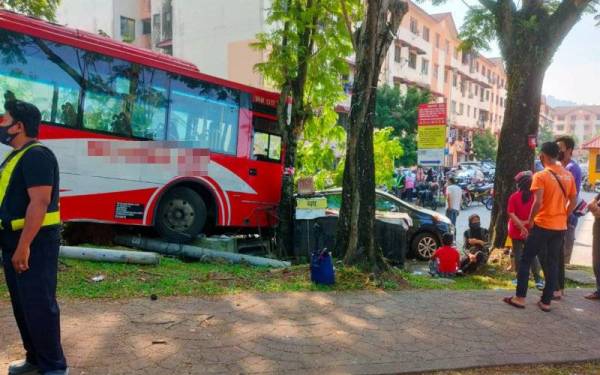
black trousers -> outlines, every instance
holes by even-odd
[[[535,258],[539,255],[546,281],[541,300],[545,304],[550,304],[555,290],[558,283],[558,274],[559,258],[563,244],[565,231],[561,231],[545,229],[538,226],[533,227],[526,241],[517,276],[516,296],[521,297],[526,297],[527,293],[530,267]]]
[[[56,298],[58,256],[60,243],[60,235],[58,229],[43,228],[36,237],[30,247],[29,270],[18,275],[14,270],[11,261],[19,237],[12,233],[1,233],[2,255],[5,276],[11,299],[14,314],[26,354],[27,361],[38,366],[42,372],[57,370],[64,370],[67,366],[61,343],[59,307]]]

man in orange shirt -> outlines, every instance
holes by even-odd
[[[519,308],[524,308],[528,286],[529,270],[533,260],[539,253],[544,259],[543,265],[546,282],[541,299],[538,303],[538,307],[545,312],[550,311],[550,304],[558,282],[558,266],[559,256],[567,228],[568,218],[575,207],[577,194],[573,175],[558,163],[559,147],[555,142],[547,142],[542,145],[540,159],[545,169],[534,174],[531,190],[534,194],[534,202],[529,220],[530,231],[526,241],[517,278],[516,296],[504,298],[504,302]]]

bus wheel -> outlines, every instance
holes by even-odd
[[[162,237],[169,241],[180,243],[192,241],[195,237],[201,233],[205,226],[207,219],[207,210],[206,205],[202,198],[192,189],[185,187],[177,187],[167,192],[161,201],[158,207],[155,223],[156,229]]]

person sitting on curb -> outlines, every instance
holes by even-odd
[[[464,250],[466,255],[461,262],[460,268],[464,274],[477,272],[478,268],[486,263],[489,255],[489,232],[487,229],[481,228],[481,221],[479,215],[473,214],[468,218],[469,225],[469,229],[464,232]]]
[[[432,276],[448,277],[452,277],[456,275],[459,269],[460,256],[458,250],[452,246],[454,241],[454,236],[450,233],[444,233],[442,237],[442,242],[443,246],[437,249],[431,258],[429,265]]]

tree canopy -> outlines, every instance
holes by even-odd
[[[475,157],[479,160],[495,160],[497,151],[497,140],[495,136],[494,136],[488,128],[484,132],[480,133],[476,133],[473,138],[473,149]]]
[[[417,164],[417,127],[418,105],[431,102],[431,93],[427,91],[418,89],[413,87],[409,87],[406,93],[402,94],[399,89],[385,85],[377,89],[376,106],[376,110],[374,124],[376,128],[382,128],[391,127],[393,131],[392,135],[399,140],[403,153],[397,160],[399,165],[404,166],[412,166]]]
[[[32,16],[43,18],[50,21],[55,21],[55,16],[56,10],[61,0],[0,0],[0,8],[4,8]]]

